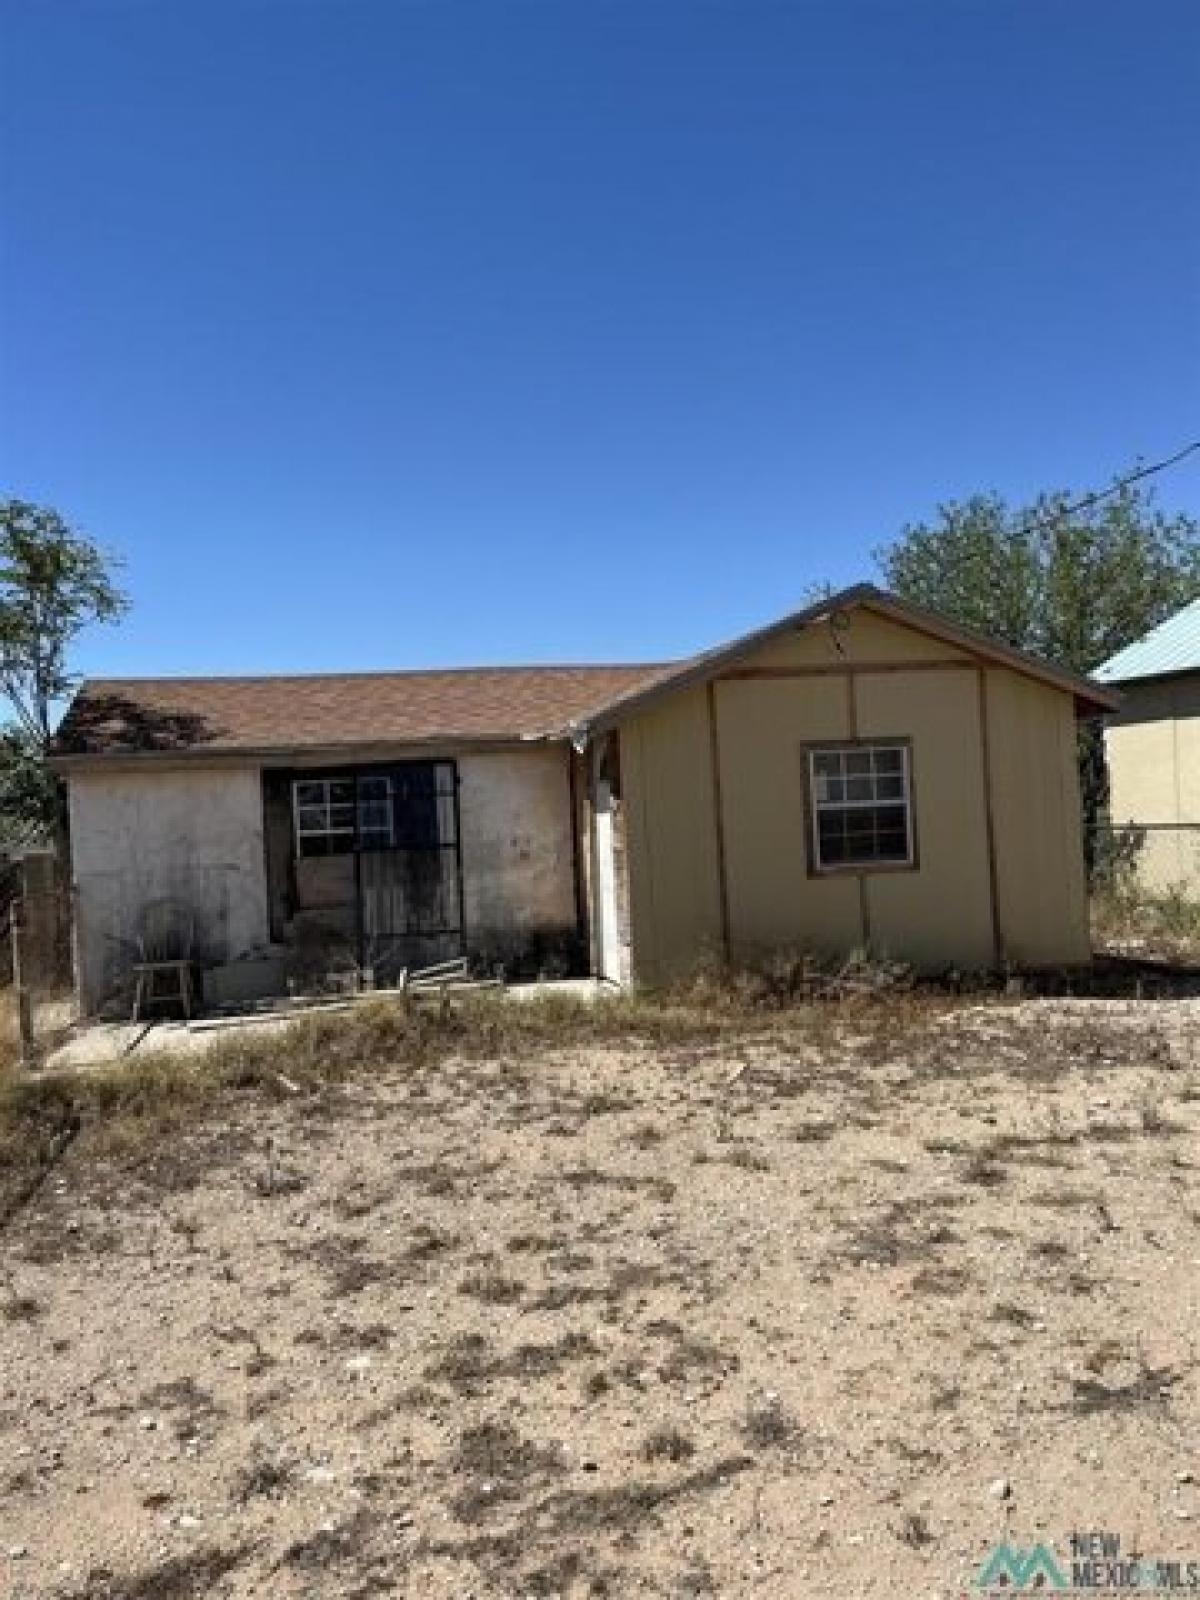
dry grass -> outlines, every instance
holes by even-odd
[[[403,1008],[385,999],[343,1015],[301,1018],[285,1030],[235,1036],[200,1056],[137,1055],[84,1073],[55,1075],[22,1072],[0,1046],[0,1219],[55,1157],[63,1141],[85,1126],[93,1153],[119,1159],[157,1148],[164,1168],[176,1164],[180,1181],[187,1181],[186,1154],[174,1137],[256,1099],[278,1104],[297,1091],[317,1095],[384,1069],[408,1071],[418,1083],[424,1071],[446,1060],[523,1062],[547,1050],[630,1042],[646,1047],[712,1046],[726,1039],[797,1038],[816,1045],[853,1012],[858,1026],[883,1033],[920,1024],[947,1002],[933,990],[845,1004],[793,1005],[785,980],[743,975],[723,983],[710,976],[658,995],[621,997],[596,1004],[550,997],[518,1006],[490,996],[463,1002],[447,1015],[432,1007]],[[583,1125],[599,1116],[620,1115],[636,1104],[616,1093],[590,1091],[568,1110]],[[729,1151],[724,1158],[754,1168],[764,1159],[750,1150]],[[454,1188],[452,1173],[428,1175],[448,1193]],[[510,1084],[519,1089],[522,1069],[512,1067]],[[649,1144],[644,1123],[636,1136]]]
[[[1169,1554],[1199,1496],[1182,1476],[1200,1416],[1194,1289],[1187,1265],[1200,1257],[1200,1007],[1024,1003],[921,989],[816,1006],[744,985],[724,992],[709,981],[686,992],[603,1007],[470,1005],[447,1018],[377,1007],[230,1044],[208,1060],[136,1062],[93,1078],[8,1084],[6,1126],[52,1153],[54,1130],[78,1133],[4,1230],[0,1289],[0,1450],[7,1544],[30,1552],[13,1570],[30,1594],[361,1596],[399,1588],[427,1599],[966,1592],[1005,1515],[1015,1543],[1068,1531],[1079,1511]],[[1000,1475],[1015,1485],[1002,1513],[988,1489]]]
[[[688,1459],[696,1453],[696,1446],[693,1438],[674,1424],[655,1428],[647,1437],[641,1447],[642,1458],[647,1461],[666,1461],[678,1463]]]
[[[1155,895],[1140,889],[1135,882],[1126,880],[1106,887],[1093,897],[1091,911],[1093,939],[1097,949],[1132,953],[1179,963],[1200,963],[1200,902],[1181,887]]]

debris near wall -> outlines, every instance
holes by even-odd
[[[853,956],[834,971],[816,970],[806,975],[809,991],[808,997],[813,999],[882,994],[911,989],[915,982],[915,971],[907,962],[874,960],[864,956]]]
[[[731,968],[723,964],[698,974],[693,984],[701,990],[719,991],[742,1003],[787,1006],[791,1004],[879,996],[911,990],[918,980],[914,969],[908,963],[880,959],[858,952],[839,960],[824,959],[811,954],[774,954],[748,966]]]

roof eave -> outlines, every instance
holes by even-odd
[[[1119,678],[1103,681],[1103,686],[1122,697],[1130,690],[1144,685],[1190,677],[1200,677],[1200,666],[1180,666],[1151,672],[1125,675]]]
[[[998,663],[1071,694],[1081,714],[1091,715],[1118,709],[1122,695],[1094,679],[1058,666],[1041,658],[996,640],[883,590],[873,589],[868,607],[956,644],[969,653]]]
[[[385,760],[413,753],[528,749],[532,745],[566,742],[568,735],[564,731],[549,730],[540,732],[488,735],[455,733],[418,738],[363,741],[314,745],[288,744],[256,745],[199,745],[175,749],[81,751],[53,753],[46,761],[51,770],[63,776],[103,768],[179,765],[277,765],[289,762],[327,762]]]

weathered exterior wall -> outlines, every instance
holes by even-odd
[[[721,955],[722,929],[715,841],[715,815],[706,691],[702,688],[684,691],[622,726],[620,742],[633,976],[657,982],[695,966],[705,955]]]
[[[629,985],[633,979],[627,808],[622,794],[618,793],[615,798],[612,816],[613,840],[613,861],[619,970],[619,983]]]
[[[140,910],[150,900],[167,896],[197,908],[197,954],[201,960],[229,961],[270,944],[272,919],[276,942],[295,929],[297,913],[318,905],[354,924],[352,858],[311,858],[303,862],[305,896],[299,907],[286,892],[291,844],[289,811],[281,802],[271,844],[276,905],[269,916],[262,777],[258,768],[155,768],[72,773],[70,791],[76,909],[77,980],[82,1007],[93,1011],[108,997],[134,959]],[[565,746],[539,746],[520,751],[461,754],[458,762],[465,947],[470,955],[531,970],[579,959],[579,937],[568,753]]]
[[[835,956],[861,946],[929,970],[984,968],[1009,960],[1032,965],[1082,963],[1089,955],[1071,695],[1001,667],[984,667],[965,652],[868,613],[856,612],[839,628],[822,627],[770,645],[706,687],[684,689],[621,727],[631,878],[633,969],[639,981],[662,982],[722,949],[735,961],[754,960],[775,949]],[[917,865],[812,873],[804,745],[857,738],[910,740]]]
[[[1083,850],[1076,721],[1070,697],[1048,689],[1012,671],[988,669],[986,679],[997,875],[998,919],[1004,958],[1017,965],[1080,965],[1091,958]]]
[[[468,952],[490,960],[538,963],[541,954],[565,959],[578,943],[574,850],[571,820],[570,773],[567,746],[531,746],[528,750],[461,755],[458,761],[465,933]]]
[[[1110,783],[1110,818],[1116,828],[1131,824],[1146,832],[1137,860],[1138,877],[1151,894],[1178,888],[1191,895],[1200,894],[1200,676],[1191,675],[1120,686],[1124,697],[1122,708],[1106,729],[1105,741]]]
[[[110,996],[137,955],[136,941],[143,909],[153,899],[172,898],[193,908],[196,920],[196,950],[201,959],[232,960],[269,942],[260,773],[256,767],[190,770],[157,768],[148,771],[114,770],[72,774],[69,786],[73,876],[76,898],[76,980],[81,1010],[93,1012]]]

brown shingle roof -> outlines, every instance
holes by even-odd
[[[54,754],[64,757],[176,754],[269,753],[425,743],[509,742],[546,737],[588,737],[668,694],[707,679],[776,638],[827,619],[834,613],[861,607],[961,647],[968,657],[999,663],[1073,695],[1079,712],[1114,710],[1120,699],[1105,687],[991,639],[866,583],[827,597],[730,643],[685,660],[667,664],[523,667],[277,677],[92,680],[83,684],[60,728]]]
[[[63,756],[262,752],[427,742],[510,741],[562,733],[566,726],[621,695],[651,683],[672,668],[659,665],[521,667],[323,675],[89,680],[81,686],[59,729],[54,752]]]

